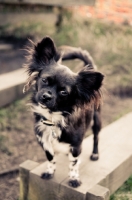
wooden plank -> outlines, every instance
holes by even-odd
[[[7,105],[17,99],[24,97],[23,91],[23,87],[26,79],[27,79],[27,76],[24,69],[18,69],[20,70],[15,70],[15,71],[0,75],[0,107]]]
[[[57,169],[53,178],[51,182],[51,180],[44,180],[40,178],[41,174],[45,171],[47,164],[47,162],[46,162],[42,164],[38,166],[38,167],[31,171],[30,175],[29,188],[29,193],[28,198],[34,200],[43,200],[45,196],[45,198],[46,200],[51,199],[49,200],[55,199],[53,200],[57,200],[61,199],[59,191],[60,191],[60,187],[61,183],[65,178],[68,173],[68,166],[66,165],[65,164],[62,169],[62,166],[58,161],[57,165]],[[61,162],[65,162],[65,158],[63,155],[61,158]]]
[[[103,200],[109,200],[109,190],[106,188],[99,185],[96,185],[88,191],[86,196],[86,200],[98,200],[96,199]]]
[[[7,73],[0,75],[0,91],[4,90],[5,89],[13,86],[18,85],[22,83],[24,84],[28,76],[27,75],[25,71],[25,69],[20,69]]]
[[[23,200],[28,200],[28,196],[29,182],[29,171],[38,166],[39,164],[39,163],[29,160],[26,161],[20,165],[20,170],[19,168],[20,174],[20,199]]]
[[[132,156],[128,158],[115,169],[109,174],[107,174],[105,178],[101,181],[98,183],[101,185],[109,188],[110,190],[110,194],[113,194],[123,183],[123,182],[127,180],[132,173]],[[119,159],[117,158],[116,158],[114,159]]]
[[[52,200],[52,199],[57,200],[57,193],[59,193],[59,185],[60,187],[59,183],[57,183],[53,181],[47,180],[45,181],[38,176],[34,174],[30,174],[29,186],[29,190],[28,199],[35,200],[45,200],[43,199],[47,200],[49,200],[47,199]]]
[[[108,126],[103,129],[100,134],[100,142],[99,146],[100,152],[100,158],[98,161],[94,162],[89,159],[92,149],[93,137],[92,135],[84,140],[83,145],[83,152],[81,157],[82,161],[80,168],[80,176],[82,181],[82,185],[75,189],[68,186],[68,159],[59,154],[58,159],[58,166],[53,179],[49,181],[44,180],[40,179],[40,175],[44,170],[46,163],[39,166],[30,172],[30,181],[29,185],[30,189],[29,195],[29,199],[36,200],[42,200],[44,195],[46,195],[47,199],[54,200],[55,199],[61,200],[65,199],[68,200],[72,199],[81,200],[104,200],[108,199],[109,193],[109,189],[111,194],[118,188],[122,185],[125,180],[132,174],[132,138],[132,124],[131,126],[132,113],[130,113]],[[100,189],[100,185],[106,187]]]
[[[57,156],[57,162],[56,171],[54,176],[52,180],[56,182],[60,183],[65,179],[68,174],[68,165],[64,165],[62,169],[62,163],[66,162],[66,163],[68,162],[68,158],[64,155],[60,154],[59,158],[59,160]],[[47,162],[45,162],[43,163],[33,170],[32,169],[31,174],[34,174],[40,177],[43,172],[45,171],[47,164]]]
[[[5,3],[14,4],[12,3],[17,4],[15,3],[22,4],[39,4],[44,5],[59,6],[65,6],[80,5],[89,5],[93,6],[95,4],[95,0],[71,0],[63,1],[65,0],[47,0],[49,1],[45,0],[0,0],[0,3]]]

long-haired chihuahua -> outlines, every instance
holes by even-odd
[[[91,120],[93,120],[93,126],[92,126],[94,137],[93,151],[91,156],[91,160],[98,160],[98,134],[101,128],[100,110],[101,94],[101,87],[104,76],[99,72],[97,70],[92,58],[87,51],[80,49],[82,48],[64,47],[64,51],[57,50],[53,41],[50,37],[45,37],[38,43],[33,45],[32,49],[30,51],[30,57],[26,65],[29,77],[24,87],[24,93],[34,84],[34,89],[31,102],[31,108],[35,117],[35,132],[38,142],[45,152],[48,161],[47,170],[40,176],[44,179],[49,179],[53,177],[56,167],[56,160],[55,158],[56,152],[61,152],[69,155],[69,185],[73,187],[78,187],[81,183],[79,176],[79,157],[81,153],[81,147],[83,139],[87,130],[90,125]],[[77,58],[83,61],[85,66],[82,70],[77,73],[72,72],[68,67],[61,64],[62,60],[76,59]]]

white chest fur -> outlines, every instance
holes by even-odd
[[[61,136],[61,131],[59,127],[55,125],[58,125],[56,124],[61,123],[61,126],[65,127],[66,126],[65,122],[64,117],[63,117],[61,112],[52,112],[51,114],[47,108],[42,108],[41,105],[37,105],[31,104],[31,110],[36,113],[41,114],[39,115],[43,116],[49,120],[51,120],[54,125],[55,126],[49,126],[42,123],[44,122],[39,121],[35,126],[37,132],[41,132],[42,134],[42,136],[39,136],[37,133],[36,136],[38,140],[43,146],[44,149],[48,151],[53,155],[54,155],[54,152],[61,152],[65,154],[69,153],[70,145],[65,143],[59,142],[57,138],[60,138]]]
[[[34,104],[30,104],[31,111],[35,112],[35,113],[39,114],[49,120],[53,122],[51,123],[58,124],[56,123],[61,123],[61,126],[65,127],[66,126],[65,122],[64,117],[62,114],[62,112],[50,112],[50,110],[48,108],[40,106],[42,105],[40,104],[36,105]]]
[[[44,124],[41,121],[39,122],[35,125],[35,127],[38,131],[42,132],[42,136],[39,136],[37,133],[36,136],[38,140],[38,142],[40,142],[43,146],[44,149],[48,151],[49,151],[53,156],[55,152],[67,154],[69,153],[70,145],[65,143],[59,142],[58,139],[61,135],[61,131],[59,127],[55,126],[48,126]]]

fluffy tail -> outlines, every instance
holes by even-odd
[[[97,69],[97,68],[94,62],[92,57],[91,56],[88,51],[84,50],[83,50],[80,48],[73,47],[67,46],[62,46],[60,47],[59,48],[59,49],[62,53],[62,59],[63,61],[66,60],[79,59],[83,61],[85,66],[88,65],[90,68]]]

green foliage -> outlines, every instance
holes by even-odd
[[[123,185],[118,191],[119,192],[125,192],[123,191],[131,192],[132,194],[132,176],[130,176],[130,177]]]
[[[120,196],[122,195],[119,196],[114,194],[115,195],[111,195],[110,200],[130,200],[132,199],[127,196],[125,195]]]
[[[115,195],[114,194],[110,196],[110,200],[115,200]]]
[[[132,174],[127,181],[112,195],[111,194],[110,200],[131,200],[132,198]]]

